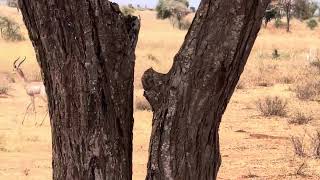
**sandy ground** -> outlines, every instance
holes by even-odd
[[[301,25],[292,27],[294,34],[285,34],[283,30],[263,30],[259,36],[242,79],[246,85],[244,89],[237,89],[230,102],[222,121],[220,132],[222,163],[218,179],[320,179],[320,161],[311,157],[300,158],[294,154],[290,139],[291,135],[306,137],[313,133],[320,124],[320,106],[318,101],[302,101],[297,99],[295,94],[292,90],[292,84],[279,83],[273,73],[260,76],[261,72],[257,70],[262,67],[267,68],[274,65],[279,71],[275,74],[288,75],[300,72],[293,71],[294,67],[301,67],[303,58],[309,47],[320,46],[319,30],[309,32]],[[34,124],[40,122],[46,113],[46,105],[37,99],[37,117],[30,113],[23,126],[21,125],[26,107],[31,100],[25,93],[21,83],[18,79],[15,83],[8,83],[6,79],[11,75],[13,58],[17,56],[27,56],[28,61],[22,66],[28,75],[38,70],[33,49],[29,41],[14,43],[6,42],[0,39],[0,85],[6,84],[9,88],[8,95],[0,95],[0,180],[10,179],[15,180],[43,180],[52,178],[51,161],[51,131],[48,118],[47,117],[44,126],[40,127]],[[172,58],[179,48],[186,32],[173,29],[167,21],[156,20],[154,12],[140,12],[142,19],[142,28],[137,50],[135,89],[136,100],[145,101],[142,96],[142,90],[140,79],[143,72],[150,67],[164,73],[168,71],[172,63]],[[148,147],[151,128],[152,112],[135,109],[133,168],[133,180],[140,180],[145,178],[148,153]],[[256,101],[265,96],[280,96],[288,101],[288,117],[263,117],[256,107]],[[313,115],[313,119],[309,124],[300,126],[288,124],[287,120],[298,110],[303,110]],[[8,16],[22,24],[21,17],[14,9],[7,8],[0,6],[0,14]],[[284,58],[277,62],[271,62],[269,55],[273,48],[281,48]],[[256,86],[255,81],[262,78],[272,82],[272,86],[267,87]],[[304,176],[296,174],[298,169],[304,162],[306,166],[303,170]],[[156,57],[158,61],[150,61],[149,55]],[[301,37],[306,31],[308,35]],[[22,29],[25,34],[26,30]],[[11,76],[16,79],[15,75]]]

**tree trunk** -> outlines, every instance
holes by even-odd
[[[148,168],[146,180],[158,179],[210,180],[216,179],[221,160],[219,146],[219,137],[218,132],[220,121],[245,65],[261,25],[263,15],[270,0],[202,0],[191,27],[179,52],[175,57],[173,65],[168,74],[160,74],[151,69],[146,71],[142,80],[145,91],[145,96],[150,103],[154,112],[152,132],[150,143]]]
[[[64,179],[73,180],[96,180],[117,179],[126,180],[132,179],[132,140],[133,118],[133,86],[135,51],[140,22],[136,17],[124,17],[120,11],[118,5],[105,0],[72,0],[64,1],[42,0],[19,0],[19,4],[32,42],[35,49],[38,61],[41,67],[48,97],[48,102],[52,131],[53,180],[60,180]]]
[[[287,28],[286,26],[287,30],[286,28],[287,32],[290,32],[290,21],[291,17],[290,10],[291,9],[287,10],[286,16],[287,18]]]

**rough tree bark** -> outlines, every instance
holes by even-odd
[[[150,141],[148,169],[146,179],[150,180],[154,179],[209,180],[216,179],[221,160],[219,146],[219,137],[218,132],[220,121],[245,65],[261,25],[262,19],[270,0],[202,0],[191,27],[179,52],[175,57],[173,66],[167,74],[160,74],[151,69],[146,71],[142,80],[145,91],[145,96],[150,103],[154,112],[152,132],[152,136]]]
[[[52,130],[53,180],[71,179],[80,180],[132,179],[132,139],[133,117],[133,86],[135,51],[140,22],[136,17],[123,17],[117,5],[106,0],[70,0],[66,1],[44,0],[19,0],[19,5],[39,62],[41,67],[48,97],[48,103]]]

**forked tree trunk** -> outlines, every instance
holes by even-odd
[[[115,179],[128,180],[132,179],[132,139],[133,117],[133,86],[135,50],[140,23],[136,17],[123,17],[117,5],[106,0],[71,0],[65,1],[43,0],[19,0],[20,7],[43,74],[46,88],[52,130],[53,180],[60,180],[98,180]]]
[[[146,179],[151,180],[177,179],[190,180],[209,180],[216,179],[221,160],[219,146],[219,137],[218,133],[220,121],[245,65],[261,25],[263,15],[270,0],[202,0],[191,27],[180,50],[174,59],[174,64],[168,74],[160,74],[151,69],[145,72],[142,80],[145,91],[145,95],[154,110],[152,133],[149,150],[150,152]]]

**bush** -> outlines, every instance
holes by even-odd
[[[159,0],[159,1],[156,7],[157,14],[157,18],[161,19],[165,19],[171,17],[172,14],[169,8],[168,3],[164,0]]]
[[[312,30],[316,28],[318,25],[317,21],[315,19],[311,19],[307,21],[307,27],[308,27]]]
[[[159,0],[159,1],[156,7],[157,14],[157,18],[162,19],[164,19],[169,18],[173,16],[176,18],[183,19],[191,10],[188,9],[188,1],[184,0]]]
[[[303,142],[303,138],[297,137],[293,137],[292,135],[291,140],[291,142],[293,146],[294,150],[294,152],[297,156],[301,157],[305,157],[306,155]]]
[[[121,12],[126,16],[132,15],[135,11],[135,9],[131,6],[133,5],[129,6],[122,6],[121,8]]]
[[[289,124],[295,124],[300,125],[307,124],[314,119],[313,118],[313,117],[309,115],[307,115],[301,112],[297,112],[292,118],[288,120]]]
[[[310,65],[316,68],[320,71],[320,60],[316,60],[318,61],[314,61],[310,62]]]
[[[315,158],[320,159],[320,131],[317,131],[315,135],[312,137],[311,138],[312,154]]]
[[[280,18],[276,18],[274,24],[274,25],[276,28],[280,28],[284,26],[284,24]]]
[[[286,116],[287,112],[287,101],[283,100],[276,96],[274,97],[267,97],[263,99],[260,99],[257,103],[257,107],[260,112],[265,116],[279,116],[281,117]]]
[[[305,20],[310,18],[313,17],[314,14],[318,8],[318,7],[317,3],[309,0],[295,0],[293,4],[293,15],[297,18],[301,20]]]
[[[184,19],[180,21],[179,24],[178,28],[181,30],[188,30],[190,28],[191,24],[191,22],[185,19]]]
[[[189,20],[185,19],[183,19],[179,20],[179,19],[175,17],[171,19],[171,23],[172,23],[174,27],[176,27],[181,30],[188,30],[190,28],[191,24],[191,22]]]
[[[25,40],[25,39],[21,33],[20,30],[20,26],[15,22],[6,17],[0,16],[0,29],[1,35],[4,40],[11,41],[20,41]]]
[[[8,91],[9,91],[9,89],[8,85],[2,84],[0,84],[0,95],[7,95]]]
[[[296,95],[298,99],[306,101],[307,100],[311,100],[315,98],[319,92],[319,87],[316,87],[320,84],[314,82],[310,82],[304,83],[303,81],[303,83],[296,85],[295,89]]]

